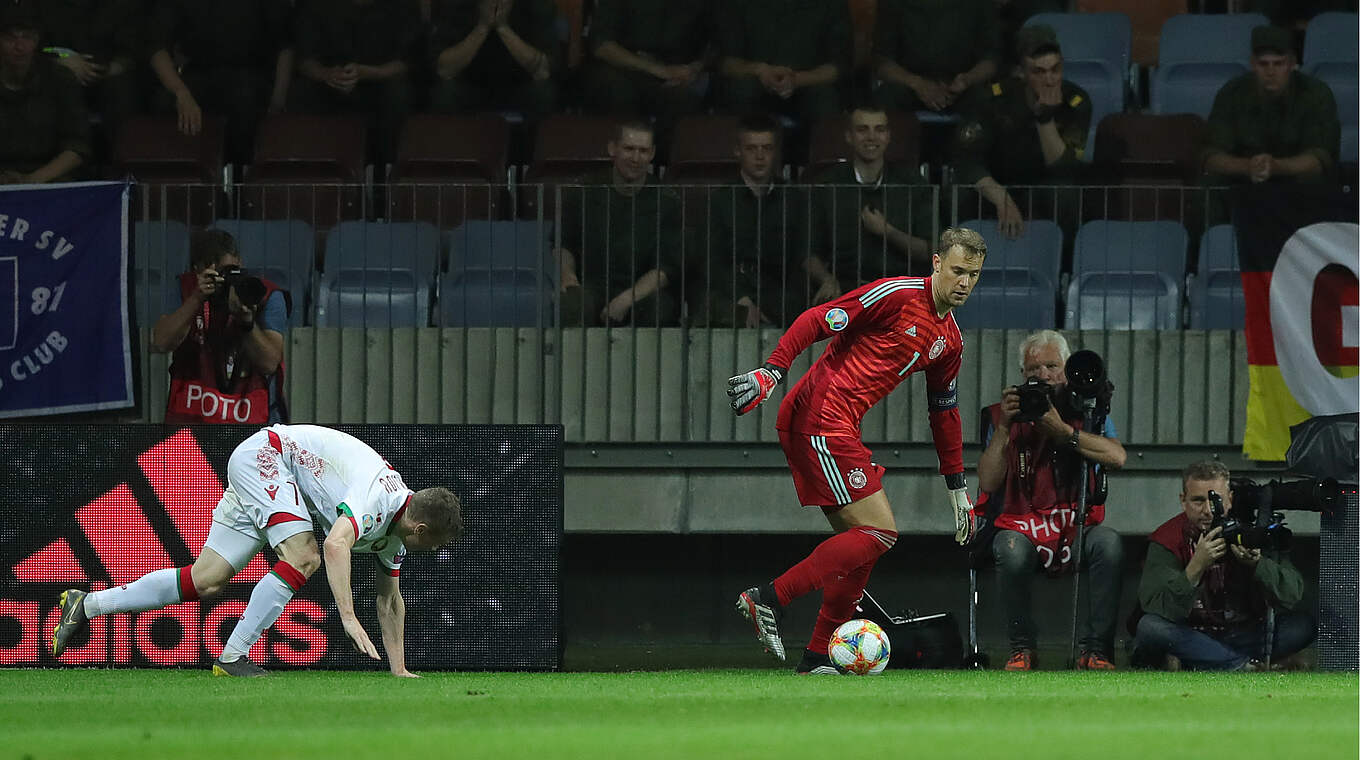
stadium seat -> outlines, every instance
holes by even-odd
[[[566,55],[567,70],[575,70],[583,61],[585,52],[584,37],[585,0],[555,0],[558,21],[563,27],[559,36]]]
[[[224,127],[221,119],[205,116],[200,133],[191,137],[179,131],[175,116],[137,116],[129,119],[119,133],[113,148],[111,175],[116,178],[131,176],[138,184],[130,209],[130,217],[144,220],[171,219],[202,225],[212,219],[217,210],[225,205],[224,184]]]
[[[1315,15],[1308,23],[1305,33],[1302,68],[1312,74],[1319,65],[1329,63],[1348,63],[1354,65],[1360,62],[1360,43],[1357,39],[1357,28],[1360,24],[1360,16],[1355,13],[1327,12]]]
[[[1111,221],[1097,220],[1082,224],[1075,238],[1073,265],[1073,276],[1090,273],[1150,271],[1163,273],[1178,283],[1185,277],[1188,245],[1188,235],[1184,226],[1174,221]]]
[[[1184,14],[1170,18],[1162,28],[1158,65],[1151,79],[1150,111],[1161,114],[1192,113],[1207,117],[1217,93],[1227,81],[1249,70],[1251,32],[1254,27],[1270,23],[1265,16],[1256,13],[1222,15]]]
[[[302,219],[317,227],[327,227],[342,219],[355,219],[363,217],[367,174],[365,159],[366,128],[361,117],[287,114],[270,114],[261,121],[252,162],[245,170],[244,182],[238,189],[241,196],[241,217],[261,219]]]
[[[211,226],[226,231],[234,237],[241,252],[244,268],[273,281],[290,292],[293,306],[288,327],[297,327],[305,324],[311,307],[311,279],[315,261],[315,235],[311,226],[299,220],[256,220],[218,219]]]
[[[1051,294],[1059,283],[1064,237],[1060,226],[1050,220],[1032,220],[1026,223],[1024,233],[1012,241],[998,231],[995,219],[973,219],[961,222],[959,226],[979,232],[987,244],[987,269],[979,284],[992,279],[992,268],[1003,269],[1022,269],[1031,272],[1046,284]]]
[[[520,218],[532,218],[540,213],[549,218],[554,211],[553,185],[577,183],[590,174],[606,170],[611,166],[607,145],[613,138],[619,122],[619,118],[565,114],[555,114],[544,119],[537,130],[532,161],[526,169],[517,192]],[[539,203],[539,185],[543,190],[543,204],[541,210]]]
[[[877,0],[848,0],[848,6],[852,31],[853,66],[857,72],[871,65],[875,21],[877,9]]]
[[[174,220],[158,221],[138,221],[133,224],[133,280],[130,288],[138,326],[148,330],[161,315],[177,309],[181,302],[178,280],[180,274],[188,270],[189,230],[184,223]]]
[[[346,221],[338,224],[326,234],[325,255],[317,300],[316,325],[320,327],[421,327],[429,324],[431,298],[439,255],[439,232],[429,223],[394,223]]]
[[[395,221],[427,221],[441,228],[455,226],[465,219],[498,219],[508,206],[507,170],[510,136],[509,125],[497,114],[458,116],[420,114],[411,116],[405,123],[397,150],[396,160],[388,177],[388,218]]]
[[[1131,21],[1125,13],[1110,12],[1106,13],[1040,13],[1029,18],[1024,25],[1047,24],[1055,30],[1062,50],[1064,78],[1084,88],[1092,100],[1092,119],[1084,159],[1090,161],[1094,152],[1096,127],[1105,115],[1124,112],[1127,76],[1130,69],[1131,43]]]
[[[1101,120],[1096,131],[1095,162],[1097,169],[1108,182],[1130,184],[1194,184],[1199,173],[1198,157],[1207,139],[1208,124],[1202,117],[1192,114],[1161,115],[1157,114],[1112,114]]]
[[[534,220],[505,222],[469,222],[446,234],[449,254],[448,276],[441,278],[439,297],[440,325],[445,326],[552,326],[554,322],[554,295],[557,291],[557,270],[551,251],[551,224]]]
[[[1035,329],[1055,327],[1055,300],[1056,292],[1054,284],[1036,270],[1011,266],[993,269],[991,248],[989,242],[988,265],[965,305],[954,311],[960,328]]]
[[[1181,290],[1177,281],[1164,272],[1147,271],[1100,272],[1088,271],[1075,276],[1068,288],[1066,329],[1146,330],[1151,329],[1176,329],[1180,328]]]
[[[850,160],[850,148],[844,139],[849,117],[837,116],[824,119],[814,125],[810,139],[808,163],[799,176],[809,179],[815,179],[817,175],[834,165]],[[893,111],[888,113],[891,139],[884,156],[888,162],[908,166],[914,169],[920,165],[921,124],[916,115],[909,112]]]
[[[738,117],[721,115],[696,115],[682,118],[675,127],[665,179],[669,183],[676,184],[733,183],[738,176],[739,164],[734,150],[738,126]]]
[[[1202,236],[1199,251],[1198,275],[1190,287],[1190,327],[1198,329],[1242,329],[1244,325],[1244,297],[1241,283],[1234,228],[1227,223],[1209,228]]]
[[[1134,63],[1146,66],[1154,65],[1157,61],[1160,32],[1166,20],[1174,16],[1188,12],[1187,0],[1078,0],[1076,10],[1083,13],[1112,12],[1122,12],[1130,18],[1132,29],[1132,59]]]

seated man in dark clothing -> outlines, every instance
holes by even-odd
[[[57,58],[58,62],[73,73],[87,94],[87,107],[100,113],[106,130],[113,136],[124,121],[139,110],[136,62],[143,56],[142,22],[145,6],[142,0],[45,0],[41,4],[45,51]]]
[[[1258,660],[1286,657],[1306,647],[1316,635],[1316,623],[1307,612],[1297,609],[1304,595],[1304,579],[1283,548],[1251,548],[1225,542],[1221,526],[1214,526],[1213,501],[1219,498],[1224,516],[1233,512],[1229,470],[1219,461],[1207,460],[1192,464],[1182,473],[1181,512],[1151,534],[1138,596],[1140,617],[1136,617],[1134,664],[1210,670],[1256,669]],[[1269,607],[1276,608],[1273,637],[1267,646],[1266,621]]]
[[[806,263],[811,288],[810,303],[821,303],[871,280],[904,274],[925,276],[930,272],[931,242],[936,237],[937,197],[914,167],[889,164],[884,155],[892,136],[886,112],[877,106],[865,105],[852,110],[845,138],[852,151],[853,160],[833,166],[814,179],[815,183],[809,256]]]
[[[712,21],[710,4],[705,0],[693,2],[671,2],[667,0],[599,0],[589,33],[594,60],[583,71],[583,93],[586,104],[597,111],[631,117],[656,117],[665,133],[679,116],[697,111],[703,99],[696,86],[706,64]]]
[[[262,114],[284,110],[292,71],[291,26],[291,5],[273,0],[159,0],[148,36],[151,69],[163,87],[152,99],[157,111],[176,113],[181,133],[196,135],[201,130],[203,113],[226,117],[227,157],[230,162],[247,163],[251,160],[255,132]]]
[[[80,87],[73,74],[50,58],[38,54],[40,44],[39,19],[31,4],[24,2],[0,7],[0,184],[34,184],[74,179],[74,174],[91,156],[90,127]]]
[[[1262,25],[1252,31],[1252,71],[1228,81],[1217,94],[1209,118],[1209,139],[1203,157],[1206,184],[1214,185],[1229,182],[1254,182],[1325,181],[1334,176],[1340,144],[1340,127],[1335,99],[1327,84],[1298,70],[1289,30]]]
[[[408,62],[414,57],[421,29],[418,5],[412,0],[311,0],[299,10],[297,42],[298,78],[294,86],[292,106],[303,113],[350,113],[367,115],[370,124],[371,156],[379,162],[394,161],[397,139],[413,102]]]
[[[555,8],[552,0],[439,0],[432,8],[432,36],[433,66],[437,78],[430,96],[431,110],[442,113],[464,113],[487,109],[517,108],[535,121],[552,112],[558,94],[552,75],[560,66],[559,48],[554,26]]]
[[[772,110],[810,122],[841,112],[840,84],[851,68],[851,35],[848,7],[844,0],[745,0],[729,3],[719,17],[718,36],[722,58],[722,101],[731,112],[741,114]]]
[[[713,188],[701,215],[709,223],[707,247],[688,257],[694,262],[690,303],[700,305],[692,311],[690,325],[716,327],[759,327],[763,325],[786,325],[805,308],[800,294],[805,290],[805,229],[809,209],[806,194],[791,189],[778,176],[781,142],[780,127],[769,115],[746,116],[739,125],[735,149],[740,169],[731,186]]]
[[[679,197],[673,189],[655,184],[648,171],[655,152],[654,128],[644,122],[622,123],[607,146],[614,165],[605,174],[592,178],[582,187],[563,187],[562,233],[556,253],[560,263],[562,320],[566,326],[588,326],[632,323],[642,326],[667,326],[677,323],[679,303],[669,286],[683,275],[682,257],[686,252]]]
[[[1090,98],[1082,88],[1063,79],[1062,56],[1054,30],[1046,25],[1035,25],[1019,30],[1017,46],[1022,64],[1022,77],[992,84],[990,93],[977,109],[966,114],[956,130],[954,159],[958,184],[976,186],[978,192],[995,208],[999,227],[1007,237],[1014,238],[1022,233],[1026,214],[1048,216],[1058,214],[1057,204],[1069,205],[1075,210],[1075,193],[1035,191],[1019,198],[1005,186],[1073,183],[1079,175],[1092,115]],[[960,213],[967,217],[976,216],[972,203],[963,202]]]
[[[994,0],[881,0],[876,11],[874,52],[877,77],[882,81],[877,95],[884,106],[892,109],[952,112],[980,97],[981,86],[995,78],[999,53],[999,20]]]

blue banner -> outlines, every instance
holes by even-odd
[[[128,184],[119,182],[0,188],[0,418],[124,408],[134,404],[128,314]]]

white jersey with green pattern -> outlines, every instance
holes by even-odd
[[[278,437],[285,466],[294,474],[299,492],[314,520],[328,533],[338,519],[349,519],[357,536],[352,551],[374,554],[388,575],[398,575],[406,553],[402,540],[391,533],[413,495],[389,463],[365,443],[346,433],[321,426],[305,425],[273,425],[267,430]]]

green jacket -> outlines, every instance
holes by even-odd
[[[612,41],[633,53],[652,58],[665,64],[685,64],[698,60],[704,56],[712,30],[711,8],[706,0],[688,0],[684,2],[673,2],[669,0],[599,0],[591,24],[589,36],[592,50],[606,42]]]
[[[818,186],[814,190],[810,252],[821,259],[833,270],[843,287],[854,287],[861,283],[887,276],[930,274],[920,264],[913,266],[907,254],[882,237],[865,229],[861,220],[861,212],[867,205],[883,213],[888,223],[903,232],[923,240],[930,246],[936,238],[937,199],[934,190],[910,167],[887,164],[878,183],[871,185],[859,184],[853,162],[848,161],[831,167],[814,180]]]
[[[1252,73],[1242,75],[1226,83],[1216,95],[1209,119],[1209,137],[1202,161],[1219,152],[1243,158],[1265,152],[1277,158],[1290,157],[1307,152],[1316,156],[1323,167],[1323,176],[1329,176],[1335,168],[1340,147],[1340,127],[1336,102],[1330,88],[1321,80],[1296,71],[1280,96],[1270,96],[1261,89]]]
[[[636,195],[625,195],[615,188],[611,169],[588,178],[582,186],[562,186],[562,226],[561,245],[575,254],[580,281],[605,282],[611,294],[631,286],[640,276],[653,269],[660,269],[672,283],[684,270],[682,259],[691,247],[685,245],[685,232],[682,225],[680,197],[673,188],[657,184],[651,175]]]
[[[994,0],[879,0],[875,24],[874,55],[893,60],[911,73],[946,81],[971,68],[984,59],[998,60],[1000,51],[1000,23]]]
[[[37,55],[22,89],[0,88],[0,169],[30,172],[44,165],[66,150],[74,151],[87,163],[92,157],[91,130],[82,89],[72,73],[47,56]]]
[[[729,0],[721,13],[717,36],[721,55],[791,67],[795,70],[808,70],[830,63],[837,64],[841,77],[849,72],[852,64],[851,26],[847,3],[842,0]]]
[[[1054,120],[1065,147],[1064,153],[1051,165],[1045,163],[1036,119],[1030,104],[1028,88],[1022,79],[1014,78],[990,84],[988,98],[978,111],[964,115],[955,130],[953,151],[957,182],[970,185],[988,175],[1003,185],[1036,184],[1071,178],[1080,170],[1092,116],[1090,98],[1084,89],[1066,80],[1062,82],[1062,104],[1057,109]]]

